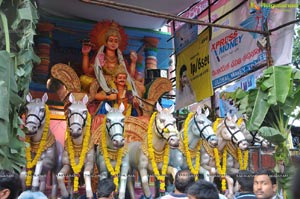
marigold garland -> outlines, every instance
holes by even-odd
[[[88,151],[89,147],[90,133],[91,117],[89,113],[87,115],[87,119],[84,136],[83,144],[79,159],[78,164],[76,164],[75,157],[74,149],[73,147],[72,140],[70,136],[69,128],[66,129],[66,135],[67,147],[70,160],[73,171],[75,176],[74,179],[74,192],[78,192],[79,177],[80,173],[81,170],[84,163],[85,157]]]
[[[118,190],[119,180],[119,176],[122,160],[123,155],[124,147],[119,148],[117,151],[117,159],[115,167],[115,170],[113,167],[108,156],[107,146],[106,139],[106,117],[104,117],[102,130],[102,134],[101,145],[106,166],[109,172],[113,178],[114,182],[116,186],[116,190]]]
[[[237,122],[237,125],[239,128],[242,123],[243,121],[243,118],[239,118]]]
[[[240,166],[240,170],[246,170],[248,165],[248,157],[249,157],[248,155],[249,151],[247,150],[242,152],[240,148],[238,148],[237,151],[239,164]]]
[[[227,159],[227,150],[225,146],[222,157],[222,166],[221,168],[220,161],[219,152],[217,148],[214,148],[214,152],[215,160],[218,172],[220,174],[222,181],[222,191],[225,191],[226,189],[226,181],[225,177],[226,173]]]
[[[199,180],[198,179],[199,170],[200,164],[200,157],[201,139],[199,142],[197,146],[197,150],[195,162],[195,167],[193,167],[192,160],[188,145],[188,126],[189,122],[193,116],[194,115],[193,113],[189,113],[188,116],[185,121],[184,126],[184,136],[183,140],[186,156],[188,166],[191,172],[195,177],[195,181]]]
[[[215,122],[213,124],[213,130],[216,134],[218,126],[220,122],[220,120],[221,122],[223,118],[217,118]]]
[[[156,177],[160,182],[160,192],[164,192],[165,190],[165,177],[167,170],[169,159],[169,146],[167,143],[166,145],[164,153],[163,165],[161,171],[161,175],[157,167],[157,165],[155,161],[153,145],[152,140],[152,128],[157,112],[154,112],[151,117],[150,121],[149,122],[147,134],[148,149],[149,159],[150,159],[154,174]]]
[[[45,123],[43,131],[41,140],[36,154],[33,160],[32,161],[31,152],[30,137],[28,136],[26,136],[26,142],[30,144],[29,145],[26,149],[26,166],[27,172],[26,179],[25,183],[27,187],[31,186],[32,181],[32,177],[33,171],[32,172],[33,167],[35,167],[42,154],[45,149],[48,133],[50,121],[50,116],[49,109],[47,105],[45,105]]]

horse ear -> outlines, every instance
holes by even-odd
[[[159,112],[163,111],[162,110],[162,108],[160,104],[159,103],[158,101],[156,104],[156,108],[158,111]]]
[[[202,108],[199,106],[198,106],[196,111],[198,115],[202,114]]]
[[[42,95],[42,102],[45,103],[47,102],[48,98],[48,97],[47,93],[44,93],[43,97]]]
[[[237,114],[234,114],[232,120],[233,118],[233,120],[235,123],[238,119],[236,115]]]
[[[31,94],[29,92],[26,96],[26,100],[27,102],[31,102],[32,98]]]
[[[125,110],[125,107],[123,103],[121,103],[119,107],[119,111],[122,112]]]
[[[87,104],[88,100],[88,95],[87,97],[86,93],[82,100],[83,104]]]
[[[169,109],[168,109],[170,114],[172,114],[174,112],[175,108],[174,104],[173,103]]]
[[[207,118],[209,115],[209,110],[208,107],[205,111],[205,114]]]
[[[105,103],[105,110],[109,112],[111,111],[112,107],[107,103]]]
[[[69,96],[69,100],[72,104],[73,103],[75,102],[75,98],[73,94],[71,93]]]

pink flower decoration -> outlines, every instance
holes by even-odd
[[[102,68],[102,66],[103,66],[105,61],[105,57],[104,53],[99,53],[97,57]]]

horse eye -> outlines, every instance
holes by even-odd
[[[165,122],[165,119],[160,119],[160,122],[163,123]]]
[[[86,116],[87,115],[87,111],[83,111],[83,113],[82,114]]]
[[[201,124],[204,124],[204,121],[201,120],[197,123]]]
[[[125,121],[124,117],[122,120],[121,118],[121,123],[124,123]]]
[[[237,128],[235,127],[237,126],[231,126],[228,128],[233,129]]]
[[[41,108],[40,111],[41,113],[45,113],[45,109],[43,108]]]
[[[110,118],[109,120],[108,118],[106,121],[107,124],[110,124],[111,122]]]

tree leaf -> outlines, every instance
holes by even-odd
[[[260,90],[258,90],[255,98],[254,101],[252,113],[248,122],[247,123],[247,129],[250,131],[254,131],[258,130],[263,122],[266,115],[270,107],[270,104],[266,101],[267,95],[268,94]]]
[[[277,129],[270,127],[262,127],[257,131],[259,131],[259,135],[260,135],[264,138],[268,140],[270,142],[276,145],[278,145],[286,140],[286,139]]]
[[[292,69],[290,66],[272,66],[264,71],[265,77],[264,75],[265,79],[261,82],[260,88],[264,91],[268,91],[268,103],[276,105],[278,101],[279,102],[284,103],[288,95],[291,81]]]

